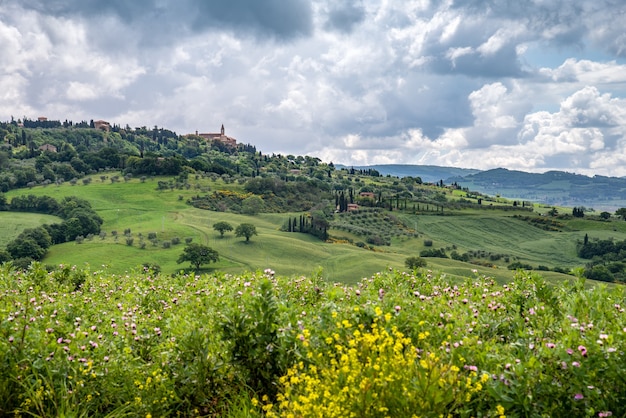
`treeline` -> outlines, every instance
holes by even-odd
[[[626,283],[626,240],[622,241],[614,241],[610,239],[599,240],[590,240],[586,233],[583,242],[579,243],[577,251],[579,257],[586,259],[591,260],[585,267],[584,276],[590,279],[611,282],[621,282]]]
[[[324,241],[328,239],[328,229],[330,224],[324,215],[318,212],[314,212],[306,215],[301,215],[298,217],[288,218],[286,224],[282,229],[288,232],[297,232],[310,234]]]
[[[76,124],[69,122],[30,120],[26,118],[21,122],[0,123],[0,192],[37,185],[57,184],[79,179],[87,175],[110,170],[120,170],[125,175],[178,175],[185,170],[234,175],[254,176],[268,159],[256,154],[256,148],[249,144],[239,144],[235,147],[228,146],[218,141],[207,141],[199,137],[189,136],[178,136],[175,132],[156,127],[149,129],[145,127],[134,128],[112,125],[110,133],[93,128],[93,122]],[[247,158],[237,158],[241,153]]]
[[[45,224],[41,226],[24,230],[12,241],[8,243],[5,250],[0,250],[0,262],[12,261],[16,267],[25,268],[33,261],[39,261],[44,258],[49,247],[53,245],[76,240],[76,238],[99,234],[103,220],[92,208],[88,201],[74,196],[65,197],[60,202],[49,196],[35,196],[31,195],[15,197],[8,204],[4,195],[0,195],[0,210],[18,212],[31,212],[57,216],[63,220],[61,223]]]

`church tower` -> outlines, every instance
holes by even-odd
[[[223,124],[222,123],[221,130],[221,135],[224,136],[225,136],[225,129]]]

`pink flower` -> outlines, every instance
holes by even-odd
[[[578,393],[574,395],[574,399],[576,400],[580,400],[584,398],[584,396],[582,394]]]
[[[557,346],[553,343],[546,343],[546,346],[551,349],[555,348]]]
[[[581,353],[581,355],[586,356],[587,354],[587,350],[584,346],[580,345],[579,344],[578,349]]]
[[[576,367],[580,367],[580,363],[576,361],[574,361],[573,363],[572,361],[572,366]]]

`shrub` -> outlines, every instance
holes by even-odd
[[[516,270],[520,269],[527,270],[532,270],[533,268],[530,264],[524,263],[518,261],[508,265],[507,268],[510,270]]]
[[[427,249],[421,251],[420,254],[421,257],[430,257],[447,258],[447,256],[444,249]]]
[[[430,239],[425,239],[424,242],[424,246],[428,247],[432,247],[433,243],[434,242]]]
[[[415,256],[411,257],[408,257],[405,261],[405,266],[409,269],[414,270],[418,268],[425,267],[427,266],[427,262],[423,258]]]

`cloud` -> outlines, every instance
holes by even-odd
[[[312,28],[312,11],[310,2],[306,0],[291,0],[287,2],[279,0],[261,0],[257,1],[237,0],[179,0],[175,2],[166,2],[158,0],[111,0],[104,2],[96,0],[25,0],[24,8],[35,10],[43,14],[69,17],[78,16],[88,19],[93,26],[99,23],[112,24],[111,18],[122,23],[128,30],[139,35],[142,44],[167,43],[175,42],[179,35],[187,36],[191,34],[225,30],[238,35],[287,40],[311,34]],[[105,32],[98,35],[108,38],[116,36]]]
[[[324,25],[324,27],[328,30],[343,32],[351,32],[355,26],[362,22],[365,17],[365,10],[362,1],[355,1],[330,2],[327,13],[327,19]]]
[[[100,118],[133,126],[162,126],[182,133],[217,130],[223,122],[229,134],[266,152],[314,155],[336,163],[357,164],[380,162],[435,164],[477,168],[503,167],[536,171],[561,168],[581,172],[595,171],[601,174],[621,172],[625,122],[626,70],[623,19],[626,6],[618,0],[523,0],[405,1],[371,0],[217,1],[109,0],[4,0],[0,12],[0,49],[3,53],[3,65],[0,69],[0,119],[13,115],[78,120]]]

